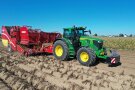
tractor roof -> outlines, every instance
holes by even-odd
[[[76,27],[75,26],[68,28],[64,28],[64,30],[85,30],[87,28],[85,27]]]

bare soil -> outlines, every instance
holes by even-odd
[[[4,48],[0,47],[0,90],[135,90],[135,51],[121,50],[117,51],[120,53],[121,57],[121,65],[116,67],[108,67],[108,65],[103,63],[99,63],[95,66],[87,67],[80,65],[78,61],[77,60],[63,61],[56,60],[52,55],[42,55],[26,57],[22,56],[17,53],[16,52],[12,53],[7,52]]]

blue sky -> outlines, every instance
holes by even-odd
[[[32,28],[39,28],[43,30],[44,31],[50,32],[54,31],[58,31],[62,33],[64,27],[72,27],[73,25],[80,26],[87,26],[88,29],[91,29],[93,34],[96,33],[102,35],[115,35],[120,33],[127,34],[135,34],[135,0],[1,0],[0,5],[0,26],[5,25],[29,25],[34,27]]]

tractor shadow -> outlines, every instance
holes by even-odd
[[[88,67],[95,66],[96,66],[101,63],[108,64],[108,67],[114,67],[121,66],[123,64],[120,62],[116,64],[111,65],[107,62],[106,61],[108,60],[100,59],[96,59],[96,62],[92,65]],[[53,56],[53,54],[45,53],[38,53],[29,55],[30,56]],[[77,60],[74,56],[74,58],[69,58],[71,59],[66,60],[66,62],[74,61],[78,61]]]
[[[108,65],[108,67],[114,67],[121,66],[123,64],[120,62],[116,63],[118,64]]]
[[[66,62],[75,61],[77,61],[79,64],[79,61],[75,58],[71,58],[67,60],[66,61]],[[95,66],[101,63],[100,62],[99,60],[95,60],[97,61],[92,65],[87,67]]]
[[[115,64],[111,64],[108,62],[107,61],[109,60],[99,59],[97,61],[98,65],[100,63],[108,64],[108,67],[117,67],[123,65],[121,64],[123,63],[119,62]]]

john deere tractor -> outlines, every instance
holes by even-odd
[[[110,56],[107,56],[107,52],[105,47],[103,47],[103,40],[96,38],[95,38],[91,36],[91,32],[90,30],[86,30],[86,28],[84,27],[75,27],[75,26],[71,28],[64,28],[63,38],[59,38],[54,42],[53,51],[53,55],[54,55],[56,59],[63,60],[69,60],[67,59],[76,57],[80,64],[84,65],[85,66],[90,66],[95,64],[96,60],[101,59],[103,59],[110,64],[118,63],[120,60],[120,55],[116,53],[115,54],[113,50],[113,53],[112,51]]]

